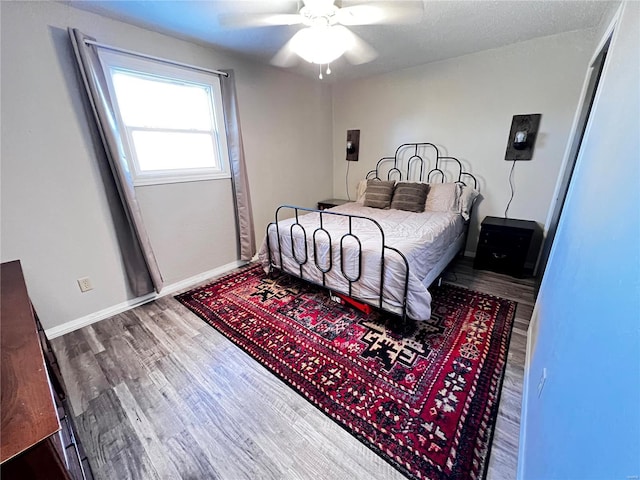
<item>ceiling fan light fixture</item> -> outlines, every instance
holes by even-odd
[[[319,20],[329,24],[335,24],[335,16],[339,9],[334,4],[334,0],[305,0],[304,5],[299,12],[304,18],[304,23],[308,25],[315,25],[317,20]]]
[[[345,25],[363,25],[384,23],[387,13],[384,8],[377,5],[362,4],[350,7],[338,9],[335,15],[336,19],[335,21]]]
[[[296,33],[291,41],[291,47],[294,52],[305,60],[312,63],[319,64],[327,64],[332,62],[341,56],[351,47],[352,39],[344,27],[336,26],[314,26],[305,28]]]

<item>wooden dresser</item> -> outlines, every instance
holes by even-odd
[[[92,479],[90,467],[75,434],[68,408],[62,380],[54,354],[31,304],[27,291],[20,262],[14,261],[0,264],[0,311],[1,400],[0,451],[0,475],[3,480],[60,479]]]

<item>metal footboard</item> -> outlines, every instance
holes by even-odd
[[[401,316],[404,321],[407,317],[407,300],[409,276],[409,264],[404,254],[397,249],[385,244],[385,234],[379,223],[374,219],[362,216],[324,210],[320,210],[290,205],[283,205],[277,208],[274,221],[267,226],[266,239],[270,270],[277,269],[296,276],[311,283],[346,294],[358,301],[374,306],[383,310],[391,311],[384,307],[385,293],[385,259],[390,252],[395,252],[401,260],[405,268],[403,291],[401,302]],[[359,281],[362,275],[363,255],[362,242],[355,231],[354,226],[354,219],[372,223],[380,233],[379,255],[380,275],[377,293],[377,302],[354,295],[353,284]],[[285,271],[283,260],[283,249],[281,232],[280,217],[281,212],[288,212],[293,214],[293,221],[288,228],[288,235],[291,242],[291,252],[287,252],[288,258],[292,258],[298,266],[299,272]],[[345,233],[341,235],[339,242],[339,249],[334,250],[334,240],[329,231],[325,228],[327,219],[331,216],[346,218],[348,226]],[[345,271],[345,243],[353,242],[354,248],[357,247],[357,272]],[[346,281],[348,285],[348,291],[344,292],[335,285],[330,285],[328,274],[338,268],[333,261],[333,256],[337,251],[339,259],[339,273]],[[309,246],[307,228],[299,222],[301,212],[318,214],[317,224],[311,233],[312,242]],[[321,273],[322,283],[309,276],[305,276],[303,268],[309,261],[312,257],[315,267]],[[321,266],[319,259],[319,237],[324,237],[328,243],[328,263]],[[272,247],[269,232],[274,226],[277,240],[277,254]],[[296,247],[296,237],[302,239],[303,249]],[[278,256],[279,266],[274,260],[274,255]],[[309,247],[314,251],[309,256]],[[286,230],[282,235],[287,235]]]

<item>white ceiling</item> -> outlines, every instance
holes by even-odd
[[[342,58],[332,64],[334,74],[326,78],[330,80],[352,79],[409,67],[563,32],[595,27],[618,2],[573,0],[492,0],[460,1],[414,0],[423,4],[423,19],[418,23],[407,25],[373,25],[348,27],[377,50],[379,58],[367,64],[351,66]],[[301,26],[286,26],[243,28],[229,28],[220,25],[218,16],[227,14],[278,13],[296,13],[298,2],[293,0],[213,0],[209,1],[175,0],[152,1],[72,0],[63,3],[92,12],[252,58],[267,64],[275,54]],[[301,61],[292,71],[317,77],[319,67]]]

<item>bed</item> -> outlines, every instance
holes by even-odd
[[[477,181],[470,173],[463,171],[462,163],[455,157],[441,155],[438,147],[430,142],[402,144],[392,157],[383,157],[358,185],[358,200],[327,210],[318,210],[284,204],[276,209],[274,222],[270,223],[258,256],[267,272],[281,271],[397,315],[415,320],[428,320],[431,315],[431,296],[428,289],[456,255],[464,250],[473,203],[477,195]],[[395,208],[373,208],[367,200],[367,192],[372,190],[380,184],[394,183],[394,192],[407,188],[406,184],[429,184],[424,213]]]

